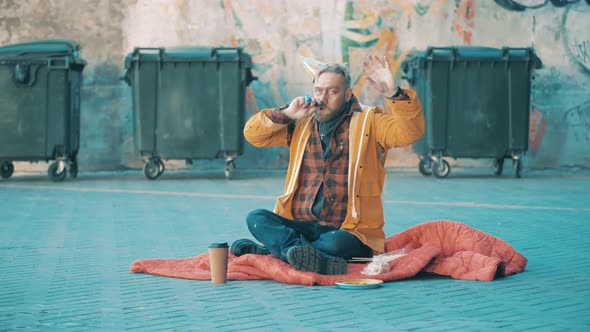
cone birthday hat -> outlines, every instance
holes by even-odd
[[[306,69],[306,71],[312,79],[313,80],[315,80],[316,75],[322,67],[326,66],[328,64],[311,58],[305,57],[300,55],[299,57],[303,64]]]

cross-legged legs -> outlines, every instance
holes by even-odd
[[[300,270],[329,274],[335,274],[346,273],[346,259],[353,257],[370,257],[372,251],[357,238],[348,232],[320,225],[315,222],[308,222],[284,218],[270,211],[262,209],[258,209],[249,213],[246,219],[249,230],[256,240],[260,241],[264,246],[253,247],[251,242],[249,245],[253,252],[242,252],[248,250],[239,250],[232,245],[232,252],[264,254],[260,248],[265,248],[275,256],[280,258]]]

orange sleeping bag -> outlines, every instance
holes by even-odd
[[[389,262],[390,271],[377,275],[368,276],[360,273],[367,264],[349,264],[347,275],[322,275],[314,273],[298,271],[283,261],[271,255],[265,256],[247,254],[239,257],[230,254],[228,265],[228,280],[241,280],[272,279],[282,283],[310,285],[334,285],[336,281],[345,279],[372,278],[388,281],[398,280],[412,277],[421,272],[433,273],[463,280],[471,280],[490,281],[497,277],[501,277],[524,271],[528,260],[508,244],[502,240],[461,223],[447,220],[427,222],[410,228],[386,239],[386,252],[405,249],[406,255]],[[207,253],[192,258],[174,259],[139,259],[132,263],[130,271],[134,273],[145,273],[162,276],[200,280],[210,280],[209,258]]]

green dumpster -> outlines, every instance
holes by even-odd
[[[492,158],[494,162],[494,171],[496,175],[501,175],[505,158],[512,159],[515,177],[521,177],[522,157],[528,149],[530,97],[532,70],[542,64],[532,48],[497,48],[470,46],[460,47],[430,47],[425,51],[412,52],[402,64],[402,75],[416,91],[422,102],[426,121],[426,135],[412,147],[420,157],[419,171],[425,176],[433,174],[437,177],[446,177],[450,171],[450,165],[443,157],[460,158]]]
[[[59,181],[64,179],[68,170],[72,178],[76,177],[78,172],[77,155],[79,147],[80,125],[80,90],[82,79],[82,71],[86,64],[79,54],[80,48],[78,44],[69,40],[47,39],[23,43],[0,46],[0,176],[8,179],[14,172],[14,161],[36,162],[41,161],[55,161],[48,167],[48,175],[52,180]]]
[[[239,48],[192,46],[190,47],[158,48],[137,48],[125,58],[125,80],[131,87],[132,94],[134,139],[135,146],[144,160],[144,174],[149,179],[156,179],[164,172],[164,160],[186,160],[189,164],[195,159],[210,159],[225,158],[225,176],[231,179],[235,165],[234,159],[243,153],[243,129],[245,118],[245,89],[252,79],[250,56]]]

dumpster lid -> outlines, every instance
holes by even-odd
[[[243,54],[241,49],[236,47],[222,47],[200,46],[178,46],[174,47],[137,47],[130,53],[126,56],[125,63],[127,68],[131,61],[137,60],[140,56],[142,61],[188,61],[211,60],[223,58],[238,58]]]
[[[452,47],[430,47],[421,55],[426,56],[431,55],[438,58],[450,58],[479,59],[503,59],[503,53],[501,49],[489,47],[473,46],[454,46]]]
[[[482,46],[455,46],[451,47],[430,47],[424,52],[413,55],[421,57],[430,55],[436,58],[442,58],[458,60],[493,60],[491,61],[503,60],[509,58],[512,60],[522,60],[535,59],[536,55],[532,48],[522,47],[506,47],[498,48]]]
[[[179,46],[175,47],[169,47],[164,49],[165,56],[172,57],[195,58],[210,58],[214,53],[215,48],[211,47],[203,46]]]
[[[165,56],[176,57],[176,56],[183,57],[208,58],[212,57],[216,55],[235,55],[241,53],[241,48],[235,47],[229,47],[195,46],[178,46],[174,47],[168,47],[164,49]]]
[[[45,39],[43,40],[38,40],[27,42],[8,45],[0,46],[0,58],[7,58],[39,56],[50,56],[69,55],[78,56],[80,48],[79,44],[73,41],[64,39]]]
[[[456,54],[460,57],[475,59],[485,58],[500,59],[503,57],[503,53],[502,49],[489,47],[475,46],[460,46],[456,48]]]

